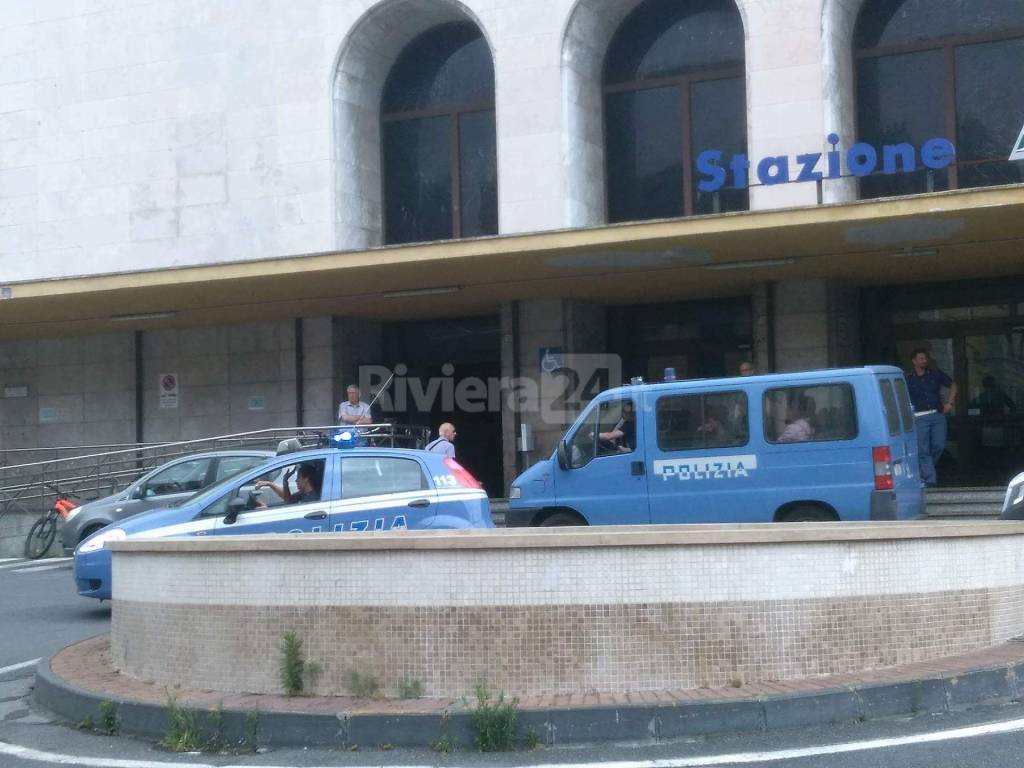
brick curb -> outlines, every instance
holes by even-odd
[[[555,707],[519,710],[518,729],[522,735],[532,731],[543,744],[550,745],[642,740],[654,741],[716,733],[753,732],[924,713],[941,713],[972,704],[1017,698],[1024,694],[1024,658],[1005,663],[938,673],[919,679],[826,688],[810,692],[727,699],[609,706]],[[425,747],[445,734],[463,748],[473,748],[472,713],[464,709],[430,713],[381,713],[339,710],[335,712],[244,710],[225,707],[222,713],[222,736],[231,743],[244,742],[252,711],[258,712],[258,744],[281,746],[381,747]],[[49,659],[38,665],[34,695],[36,703],[71,723],[100,722],[100,704],[105,701],[115,702],[120,733],[150,738],[161,738],[169,727],[165,705],[114,696],[82,688],[54,673]]]

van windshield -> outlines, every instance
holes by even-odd
[[[634,401],[629,398],[604,401],[595,407],[577,427],[567,442],[570,469],[583,467],[595,458],[632,453],[636,447],[636,411]]]

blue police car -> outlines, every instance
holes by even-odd
[[[105,528],[83,541],[74,552],[74,576],[79,594],[104,600],[111,598],[111,554],[104,544],[136,536],[145,538],[270,533],[316,533],[408,529],[494,528],[487,496],[477,480],[453,458],[417,450],[352,447],[344,451],[328,448],[285,452],[254,469],[198,493],[178,505],[142,513]]]

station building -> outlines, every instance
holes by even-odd
[[[582,395],[558,419],[511,404],[508,390],[584,359],[616,359],[612,377],[659,379],[666,367],[685,378],[730,375],[748,358],[763,372],[876,363],[906,364],[912,349],[924,346],[960,386],[942,480],[952,485],[1002,482],[1024,459],[1024,163],[1011,159],[1024,123],[1024,5],[1018,0],[202,0],[173,2],[5,2],[0,32],[0,456],[25,448],[176,440],[288,425],[332,423],[347,383],[401,364],[403,386],[441,380],[465,394],[496,381],[502,392],[478,402],[393,398],[382,418],[413,423],[456,422],[460,457],[498,496],[521,468],[550,451]],[[539,387],[548,406],[561,396]]]

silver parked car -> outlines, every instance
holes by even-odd
[[[206,487],[257,466],[274,457],[274,452],[261,450],[225,450],[182,457],[160,466],[136,481],[126,489],[110,496],[83,504],[70,512],[62,528],[61,537],[64,550],[69,555],[80,542],[111,523],[157,507],[171,506],[190,497]]]

